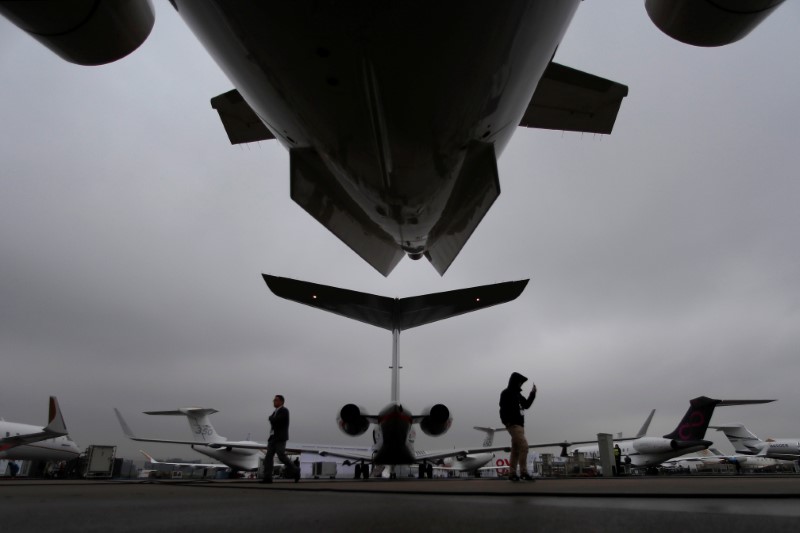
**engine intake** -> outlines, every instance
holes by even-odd
[[[370,423],[362,413],[364,409],[354,404],[346,404],[340,411],[337,417],[337,422],[340,429],[345,433],[352,436],[358,436],[364,434],[369,427]]]
[[[0,2],[0,13],[64,60],[81,65],[100,65],[115,61],[129,54],[141,45],[149,35],[154,23],[155,15],[150,0],[46,0],[35,2]]]
[[[450,427],[452,420],[449,409],[444,404],[436,404],[422,412],[424,416],[419,423],[421,429],[426,435],[433,436],[438,436],[444,434]]]
[[[782,0],[689,0],[646,0],[645,7],[652,21],[662,32],[679,41],[696,46],[712,47],[726,45],[742,39],[756,27],[784,1]]]

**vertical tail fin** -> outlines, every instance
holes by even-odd
[[[493,440],[495,432],[498,431],[505,430],[505,428],[496,428],[486,427],[474,426],[474,429],[485,433],[485,437],[482,446],[485,447],[491,447],[493,444]]]
[[[208,408],[180,408],[176,410],[164,411],[148,411],[143,413],[151,415],[185,416],[189,423],[194,440],[205,443],[214,442],[223,442],[227,440],[216,432],[208,417],[208,415],[218,412],[217,410]]]
[[[664,438],[684,441],[703,440],[711,418],[716,407],[719,406],[742,405],[768,403],[776,400],[718,400],[702,396],[697,398],[690,400],[690,406],[683,418],[679,424],[672,433],[663,436]]]
[[[68,434],[62,414],[56,396],[50,396],[49,401],[49,408],[48,423],[44,430],[47,433],[58,436],[62,436]]]

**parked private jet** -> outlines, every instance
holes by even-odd
[[[186,444],[191,446],[193,450],[219,461],[234,470],[249,471],[257,471],[264,454],[267,444],[253,441],[230,441],[217,433],[207,416],[219,411],[208,408],[190,407],[166,411],[148,411],[144,414],[158,415],[184,416],[188,421],[194,440],[180,440],[136,437],[118,409],[114,410],[124,434],[130,439],[135,441]]]
[[[794,461],[800,459],[800,438],[786,438],[761,440],[753,433],[746,428],[742,423],[709,426],[712,428],[723,432],[734,448],[737,453],[747,455]]]
[[[369,477],[369,465],[388,465],[393,478],[395,466],[419,464],[420,477],[432,477],[434,463],[447,458],[497,451],[508,447],[487,447],[443,450],[438,452],[415,451],[416,425],[427,435],[440,436],[449,429],[452,419],[449,408],[443,404],[436,404],[415,415],[400,401],[399,386],[399,336],[401,331],[513,300],[524,290],[528,280],[509,282],[405,298],[391,298],[264,274],[264,279],[271,291],[280,297],[392,331],[391,400],[379,413],[370,412],[353,403],[346,404],[340,409],[337,419],[338,427],[349,436],[361,436],[374,424],[373,438],[374,446],[362,452],[346,453],[320,449],[320,454],[347,459],[356,462],[356,476]]]
[[[716,406],[727,406],[769,403],[776,400],[718,400],[702,396],[689,401],[691,405],[676,428],[670,433],[661,437],[649,437],[642,435],[629,439],[615,439],[614,443],[620,446],[622,458],[629,457],[631,465],[638,467],[653,467],[669,459],[689,453],[705,449],[712,445],[711,441],[705,440],[705,434]],[[570,453],[581,452],[588,458],[599,458],[597,439],[591,441],[573,442],[568,445],[580,445],[570,449]]]
[[[290,197],[379,272],[387,276],[406,253],[412,259],[426,257],[440,274],[444,274],[501,192],[496,161],[518,126],[610,134],[628,87],[558,64],[552,60],[581,0],[539,0],[503,2],[362,2],[170,0],[172,5],[236,88],[212,99],[232,144],[276,139],[290,151]],[[0,2],[0,13],[65,60],[86,66],[117,61],[139,47],[150,34],[155,16],[149,0],[83,2],[56,0],[35,2]],[[645,8],[654,24],[673,39],[699,46],[720,46],[742,39],[781,4],[783,0],[645,0]]]
[[[493,470],[503,470],[508,469],[508,465],[501,465],[485,466],[495,457],[495,453],[491,452],[464,454],[446,458],[440,460],[433,468],[450,472],[466,472],[480,478],[482,472]],[[485,433],[485,437],[481,447],[488,448],[493,446],[494,436],[496,431],[506,432],[506,428],[502,427],[498,428],[475,426],[474,429]],[[510,451],[510,445],[509,447],[503,451]]]
[[[662,463],[661,467],[668,471],[683,470],[691,472],[697,472],[699,468],[726,464],[744,466],[749,470],[755,470],[774,469],[777,465],[789,463],[786,461],[760,456],[737,454],[724,454],[715,448],[711,448],[671,459]]]
[[[56,397],[52,395],[49,400],[48,424],[44,427],[7,421],[0,419],[0,459],[17,460],[33,460],[56,461],[73,459],[79,456],[81,452],[77,445],[69,438],[66,426]]]

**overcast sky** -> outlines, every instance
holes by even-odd
[[[292,417],[292,441],[368,445],[368,436],[352,438],[339,433],[334,420],[340,406],[352,401],[376,412],[390,400],[391,336],[388,332],[274,297],[260,276],[268,273],[398,298],[530,277],[526,291],[514,302],[404,332],[401,338],[401,400],[415,412],[438,401],[449,405],[455,421],[443,438],[418,437],[419,449],[479,444],[473,425],[499,425],[497,401],[512,370],[528,375],[540,393],[525,421],[530,442],[593,438],[599,432],[635,434],[651,409],[657,409],[649,435],[660,436],[674,429],[692,397],[779,399],[775,404],[719,408],[711,422],[743,422],[760,437],[798,437],[800,317],[800,63],[797,59],[800,3],[787,2],[743,41],[718,49],[700,49],[672,40],[654,27],[640,3],[583,1],[557,53],[556,61],[630,86],[610,137],[519,128],[498,161],[502,194],[443,278],[425,261],[405,260],[385,279],[289,199],[288,152],[275,141],[232,147],[208,99],[233,88],[167,2],[158,2],[155,29],[140,50],[111,65],[88,68],[66,63],[0,17],[0,416],[12,421],[45,424],[48,395],[58,395],[71,435],[80,444],[117,444],[119,455],[138,459],[139,444],[124,439],[111,409],[117,406],[141,435],[187,439],[188,427],[182,419],[143,416],[140,412],[198,405],[220,410],[212,419],[218,432],[232,439],[264,439],[273,394],[285,394]],[[154,455],[196,457],[185,445],[146,445]],[[708,437],[730,451],[722,434],[709,430]]]

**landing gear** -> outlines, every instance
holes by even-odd
[[[421,479],[425,478],[426,476],[430,479],[434,478],[433,477],[433,465],[428,463],[424,463],[419,465],[418,472],[418,478]]]
[[[367,480],[369,476],[369,465],[360,463],[355,465],[354,469],[355,473],[354,478],[357,479],[362,478],[365,480]]]

